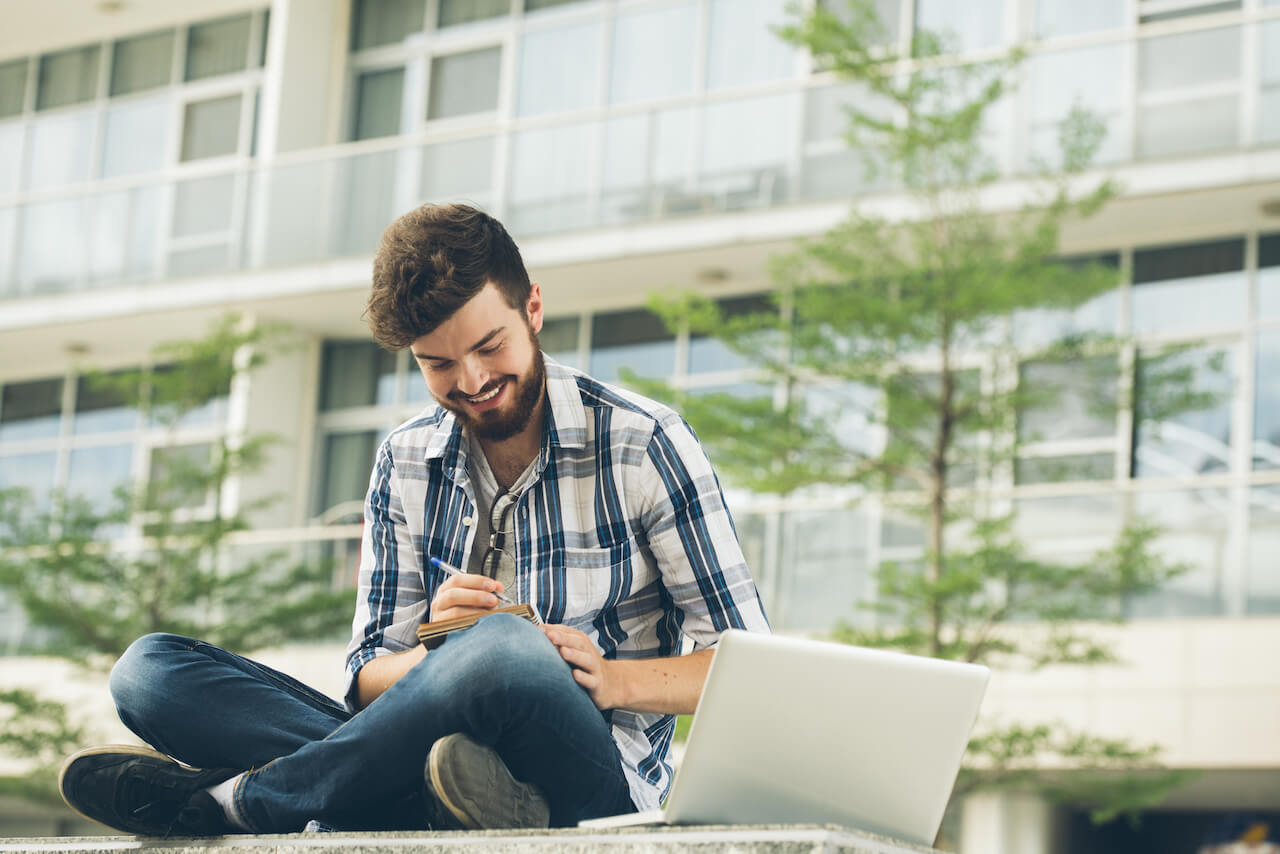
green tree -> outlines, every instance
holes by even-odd
[[[268,435],[237,436],[221,430],[210,444],[182,445],[176,443],[183,420],[226,399],[233,380],[260,367],[284,339],[281,329],[247,326],[228,316],[199,340],[161,345],[153,354],[152,367],[124,372],[90,374],[90,387],[133,407],[168,436],[167,444],[153,450],[150,479],[145,486],[117,488],[112,506],[102,510],[75,496],[58,495],[43,509],[20,490],[0,491],[0,591],[24,611],[30,628],[26,651],[63,657],[94,668],[108,668],[133,640],[152,631],[196,636],[229,649],[245,652],[284,642],[338,637],[351,617],[351,591],[333,589],[331,564],[324,560],[299,560],[278,549],[252,556],[232,544],[233,535],[250,529],[249,517],[276,499],[270,497],[228,508],[227,493],[234,480],[260,470],[277,439]],[[52,770],[84,734],[57,703],[22,691],[0,693],[0,751],[30,760],[36,768],[31,776],[0,782],[0,789],[56,799]]]
[[[1121,283],[1115,266],[1060,259],[1059,240],[1063,223],[1096,214],[1117,191],[1107,179],[1086,183],[1082,174],[1105,131],[1079,108],[1061,127],[1061,163],[1040,165],[1027,177],[1028,198],[1016,211],[994,212],[988,199],[999,172],[983,148],[984,121],[1014,82],[1023,52],[974,65],[948,59],[942,39],[921,33],[904,56],[890,48],[870,3],[853,2],[836,14],[825,3],[781,30],[782,37],[809,50],[817,65],[852,83],[857,95],[847,108],[849,145],[866,157],[868,173],[911,199],[912,215],[891,220],[856,207],[842,224],[775,260],[768,310],[726,314],[716,302],[696,294],[661,297],[651,304],[674,327],[717,338],[756,368],[763,388],[786,388],[782,405],[770,394],[687,394],[659,383],[637,384],[675,401],[709,446],[729,481],[756,492],[789,495],[831,485],[878,493],[895,513],[916,518],[927,544],[919,565],[879,565],[875,620],[837,626],[834,636],[846,642],[1005,667],[1101,663],[1113,655],[1081,621],[1121,620],[1124,600],[1155,590],[1183,569],[1154,556],[1155,527],[1130,523],[1113,546],[1081,564],[1033,558],[1016,537],[1008,500],[990,485],[1007,480],[1017,457],[1019,414],[1051,405],[1064,390],[1050,382],[1018,383],[1019,366],[1047,362],[1084,375],[1102,368],[1082,386],[1092,408],[1111,413],[1131,406],[1132,384],[1118,380],[1123,342],[1103,336],[1060,336],[1033,346],[1015,341],[1008,324],[1019,312],[1073,309]],[[1045,726],[1007,726],[980,732],[971,742],[956,794],[998,786],[1034,786],[1052,796],[1092,806],[1099,821],[1158,802],[1184,776],[1157,769],[1157,748]],[[1166,395],[1151,394],[1139,419],[1206,404],[1184,388]],[[865,398],[875,402],[858,413],[866,429],[850,430],[848,415]],[[1188,365],[1176,363],[1162,372],[1167,380],[1186,379]],[[987,363],[985,374],[974,369],[975,353]],[[1046,776],[1046,764],[1070,773]]]

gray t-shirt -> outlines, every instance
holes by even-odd
[[[473,434],[469,434],[468,470],[475,494],[477,512],[475,520],[476,536],[467,567],[468,572],[488,575],[501,582],[507,595],[515,600],[515,563],[512,548],[516,504],[523,491],[532,483],[537,461],[533,460],[509,490],[502,490],[497,482],[479,441]],[[485,556],[492,546],[501,549],[486,561]]]

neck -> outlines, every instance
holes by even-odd
[[[534,409],[525,427],[520,433],[503,440],[480,439],[480,444],[498,483],[504,490],[510,488],[540,452],[545,402],[545,393]]]

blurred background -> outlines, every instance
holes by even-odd
[[[175,446],[202,453],[231,437],[267,432],[283,438],[260,467],[232,476],[213,501],[253,522],[227,540],[232,554],[323,556],[336,592],[352,591],[364,493],[376,444],[429,399],[407,355],[378,350],[361,320],[373,251],[385,225],[422,201],[465,200],[489,210],[510,228],[546,298],[545,351],[608,382],[624,368],[693,393],[732,390],[751,380],[746,359],[711,338],[666,326],[646,302],[656,290],[693,289],[731,313],[762,305],[771,257],[838,224],[854,203],[889,216],[911,216],[903,192],[888,177],[869,177],[845,140],[844,108],[863,96],[774,32],[792,17],[779,0],[8,0],[0,33],[0,487],[23,487],[37,511],[65,493],[105,510],[115,488],[157,481]],[[953,59],[981,62],[1028,43],[1017,86],[994,105],[980,137],[1008,209],[1074,103],[1088,107],[1107,130],[1096,161],[1122,188],[1098,217],[1065,226],[1060,253],[1111,265],[1122,283],[1075,309],[1024,313],[1008,331],[1033,340],[1045,330],[1115,333],[1129,342],[1115,369],[1130,382],[1145,350],[1179,343],[1212,359],[1187,381],[1214,401],[1145,431],[1126,410],[1100,415],[1069,394],[1023,417],[1017,463],[994,485],[1015,510],[1017,534],[1037,552],[1082,556],[1106,545],[1134,513],[1164,525],[1157,546],[1189,567],[1155,593],[1122,601],[1126,625],[1100,627],[1122,664],[997,674],[985,713],[1017,720],[1063,720],[1101,734],[1159,742],[1167,766],[1198,771],[1140,823],[1093,826],[1087,808],[1018,789],[975,793],[954,806],[950,834],[963,852],[1193,851],[1225,826],[1255,828],[1280,810],[1280,395],[1280,1],[1251,0],[876,0],[888,39],[906,50],[916,30],[948,31]],[[729,485],[730,505],[775,630],[823,634],[877,594],[873,569],[886,560],[918,561],[925,550],[924,525],[871,495],[853,505],[839,489],[779,499]],[[92,380],[155,366],[157,344],[200,337],[232,310],[244,326],[286,326],[294,343],[181,419],[161,423],[130,396]],[[102,680],[44,656],[22,606],[0,600],[0,686],[41,688],[70,704],[96,738],[121,738]],[[278,644],[262,658],[335,695],[340,690],[343,629],[308,644]],[[93,832],[64,809],[14,796],[0,799],[0,836]],[[1009,369],[976,342],[966,363],[983,378]],[[111,533],[122,542],[145,535],[145,522],[123,518]],[[1053,368],[1028,363],[1021,381],[1034,382]],[[202,496],[186,507],[195,517],[214,506]],[[802,0],[799,11],[840,3]]]

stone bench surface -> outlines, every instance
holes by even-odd
[[[145,839],[115,836],[0,839],[0,854],[12,852],[57,852],[61,854],[86,854],[142,850],[155,854],[195,854],[243,848],[264,852],[350,852],[354,854],[442,854],[446,852],[473,852],[479,854],[586,854],[603,850],[615,854],[675,854],[682,851],[697,854],[930,854],[931,849],[837,826],[737,826],[733,827],[655,827],[600,830],[590,829],[565,829],[538,831],[412,832],[354,833],[345,832],[278,835],[242,835],[203,839]]]

